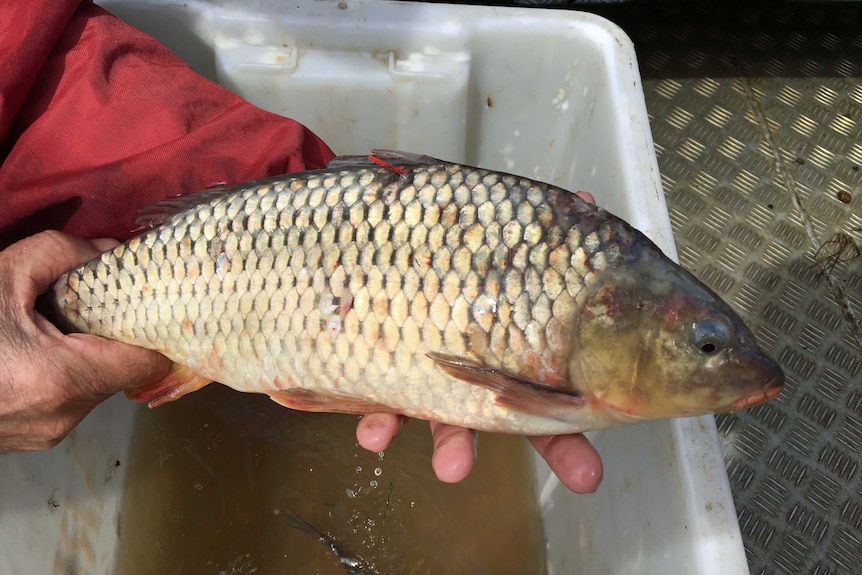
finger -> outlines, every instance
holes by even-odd
[[[7,320],[7,331],[14,331],[19,339],[28,339],[36,335],[34,330],[55,335],[59,332],[47,323],[33,308],[37,296],[45,291],[65,271],[95,256],[98,252],[86,241],[55,231],[46,231],[20,241],[0,252],[0,291],[4,296],[5,307],[0,321]]]
[[[372,452],[379,452],[385,450],[391,442],[401,431],[409,419],[405,416],[389,413],[373,413],[363,416],[357,426],[356,433],[357,440],[361,447]]]
[[[565,486],[576,493],[591,493],[597,489],[603,477],[603,467],[599,454],[582,434],[529,437],[530,441]]]
[[[82,363],[79,374],[81,376],[80,387],[95,399],[102,399],[117,392],[154,384],[167,376],[171,368],[171,360],[154,351],[90,335],[74,333],[64,337],[63,342],[70,355]]]
[[[46,231],[17,242],[2,252],[2,267],[9,270],[15,270],[14,274],[4,274],[10,281],[9,293],[15,299],[14,303],[25,309],[30,308],[37,295],[45,291],[57,278],[70,269],[96,256],[99,252],[87,241],[55,231]]]
[[[595,204],[595,199],[593,195],[588,192],[582,191],[580,191],[576,193],[576,195],[585,201]]]
[[[120,243],[116,240],[111,238],[97,238],[97,239],[88,240],[92,247],[100,253],[105,252],[112,249]]]
[[[477,458],[477,446],[478,436],[476,431],[437,422],[432,420],[430,424],[434,443],[434,453],[432,457],[432,466],[438,479],[444,482],[453,483],[461,481],[470,473]]]

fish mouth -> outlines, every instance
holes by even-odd
[[[778,396],[783,389],[784,383],[782,377],[777,377],[768,383],[765,389],[749,394],[733,402],[730,407],[729,412],[734,413],[746,408],[752,407],[766,402]]]

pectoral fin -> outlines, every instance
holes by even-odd
[[[314,412],[361,414],[380,412],[398,413],[393,408],[368,400],[331,393],[317,392],[299,388],[271,392],[269,395],[272,400],[281,405],[296,410]]]
[[[562,409],[568,410],[582,408],[585,402],[578,392],[526,380],[507,374],[501,370],[486,367],[472,359],[438,353],[427,354],[440,368],[453,377],[485,388],[494,392],[498,404],[520,412],[553,417]]]
[[[149,407],[152,408],[173,401],[202,388],[211,383],[212,379],[199,375],[189,366],[173,363],[171,370],[165,378],[155,384],[137,389],[126,391],[126,396],[130,399],[140,402],[147,402]]]

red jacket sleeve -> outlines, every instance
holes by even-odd
[[[333,154],[320,139],[298,122],[262,111],[197,74],[153,38],[133,28],[86,0],[31,0],[0,5],[0,166],[0,248],[43,229],[58,229],[84,237],[128,238],[138,209],[157,200],[210,187],[289,172],[323,167]]]

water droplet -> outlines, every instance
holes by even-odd
[[[278,515],[280,514],[280,510],[276,508],[277,509],[273,509],[273,514],[277,516]]]
[[[415,501],[411,501],[410,503],[410,507],[413,508],[415,507],[415,503],[417,503]]]
[[[384,458],[384,452],[382,451],[380,452],[378,452],[378,457],[381,462]]]
[[[382,473],[382,469],[379,467],[378,467],[374,469],[374,475],[376,476],[380,476]]]
[[[195,482],[194,484],[194,488],[197,490],[202,490],[204,486],[203,485],[201,482]]]
[[[372,488],[376,488],[378,484],[379,483],[375,480],[371,480],[368,485]]]
[[[362,472],[362,468],[361,466],[357,466],[356,469],[356,473],[360,473]]]

